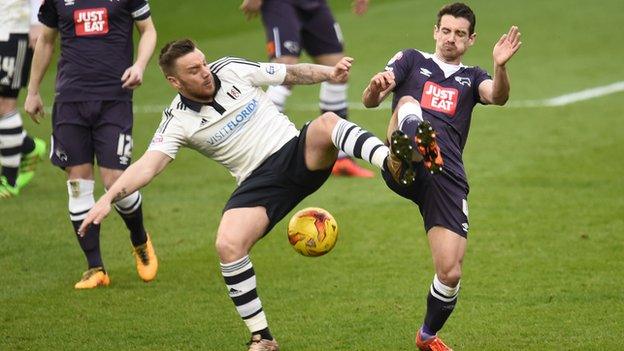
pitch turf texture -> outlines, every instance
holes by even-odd
[[[559,107],[476,107],[465,157],[471,188],[469,199],[471,228],[459,304],[440,335],[457,350],[621,350],[624,325],[624,120],[624,92]],[[113,283],[108,288],[77,292],[72,287],[86,266],[68,220],[65,175],[47,162],[40,167],[32,184],[16,199],[0,203],[0,350],[243,350],[249,334],[226,293],[213,244],[221,209],[236,184],[223,168],[187,149],[168,169],[143,191],[146,225],[151,232],[161,264],[157,280],[146,285],[137,277],[125,228],[116,213],[109,217],[102,229],[102,250]],[[335,250],[322,258],[305,258],[295,253],[286,240],[286,219],[252,250],[258,287],[273,332],[284,350],[413,350],[413,336],[423,317],[427,290],[432,278],[432,264],[418,209],[389,191],[379,176],[369,180],[334,178],[299,206],[322,206],[334,214],[342,231]],[[478,16],[478,41],[463,61],[491,70],[492,45],[513,23],[521,27],[523,47],[508,66],[512,84],[512,102],[547,98],[624,80],[620,60],[624,54],[617,31],[624,19],[624,2],[614,0],[591,4],[585,1],[471,1]],[[433,51],[432,28],[440,1],[372,1],[369,13],[361,19],[350,13],[346,1],[331,1],[347,41],[347,53],[356,58],[348,97],[356,102],[369,79],[398,50],[409,46]],[[210,59],[230,54],[264,61],[264,35],[259,21],[245,22],[237,9],[240,1],[151,1],[160,44],[184,36],[194,37]],[[174,93],[160,75],[153,58],[134,100],[139,111],[168,104]],[[288,115],[299,125],[315,117],[318,87],[297,87],[289,103]],[[136,114],[135,129],[135,158],[142,154],[161,117],[158,112]],[[389,109],[353,110],[350,118],[379,135],[384,135]],[[33,135],[49,139],[50,115],[41,126],[25,120],[25,126]],[[52,104],[53,68],[43,84],[45,104]]]

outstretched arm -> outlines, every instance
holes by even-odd
[[[516,26],[512,26],[507,34],[504,34],[495,45],[493,50],[494,72],[494,79],[485,81],[480,84],[479,89],[481,100],[489,104],[504,105],[507,101],[509,97],[510,85],[506,68],[506,64],[519,49],[521,45],[520,38],[521,34]]]
[[[159,151],[147,151],[140,159],[127,168],[108,191],[100,198],[89,212],[78,230],[78,234],[82,236],[86,233],[86,229],[92,224],[100,224],[103,219],[107,216],[111,209],[111,204],[116,202],[124,198],[130,194],[146,185],[167,166],[172,159],[167,155]]]
[[[350,69],[354,59],[350,57],[343,57],[334,67],[314,64],[304,64],[286,65],[286,75],[282,84],[285,85],[295,85],[314,84],[326,81],[333,83],[346,83],[348,79]]]

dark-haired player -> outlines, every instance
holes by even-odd
[[[156,32],[150,16],[150,8],[146,0],[105,1],[91,0],[45,0],[39,11],[38,17],[44,28],[35,48],[25,109],[37,124],[43,116],[43,103],[39,92],[40,84],[51,60],[56,39],[60,33],[60,52],[52,118],[51,162],[66,171],[67,177],[68,205],[70,219],[76,231],[94,202],[94,158],[98,164],[101,178],[106,188],[110,187],[131,161],[133,116],[132,107],[132,90],[141,85],[144,70],[153,52],[156,42]],[[149,237],[144,228],[140,193],[134,191],[116,202],[115,206],[129,230],[139,276],[145,281],[154,280],[157,270],[157,260]],[[109,277],[104,267],[100,251],[99,226],[91,226],[90,235],[78,240],[87,260],[88,269],[75,285],[75,289],[86,289],[109,284]],[[137,57],[133,64],[133,26],[137,27],[140,37]]]
[[[436,43],[435,52],[431,54],[413,49],[399,51],[388,63],[385,70],[372,78],[363,95],[363,104],[368,107],[378,106],[392,91],[393,95],[393,112],[388,129],[388,138],[393,140],[392,147],[411,155],[411,150],[419,150],[411,161],[420,161],[415,164],[415,175],[405,183],[400,184],[386,172],[382,172],[387,184],[393,191],[417,204],[423,217],[435,268],[435,274],[428,293],[426,317],[416,336],[416,346],[422,350],[451,350],[436,336],[455,307],[460,286],[461,270],[465,251],[468,228],[468,184],[462,160],[462,154],[467,138],[473,108],[477,103],[503,105],[508,100],[510,87],[505,65],[520,47],[520,33],[514,25],[495,45],[493,50],[494,72],[493,80],[483,69],[462,65],[462,57],[475,40],[475,15],[469,7],[459,2],[443,7],[439,12],[433,35]],[[400,140],[408,140],[408,145]]]

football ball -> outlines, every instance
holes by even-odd
[[[334,247],[338,236],[338,229],[336,221],[332,215],[327,211],[321,208],[314,207],[310,207],[299,211],[293,215],[288,224],[288,238],[290,243],[297,252],[305,256],[315,257],[324,255]]]

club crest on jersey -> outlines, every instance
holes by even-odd
[[[233,99],[235,100],[239,98],[241,96],[241,92],[236,86],[232,86],[232,87],[228,93],[227,91],[227,95]]]
[[[456,76],[455,79],[460,85],[465,85],[469,87],[471,87],[471,82],[470,78],[466,77],[462,77]]]
[[[455,113],[459,95],[458,89],[448,87],[444,87],[433,82],[427,81],[424,86],[421,101],[421,106],[428,109],[441,112],[451,117],[453,117]]]
[[[108,17],[108,12],[107,8],[92,8],[88,9],[76,9],[73,14],[74,16],[75,32],[77,36],[86,36],[103,35],[109,32]]]

